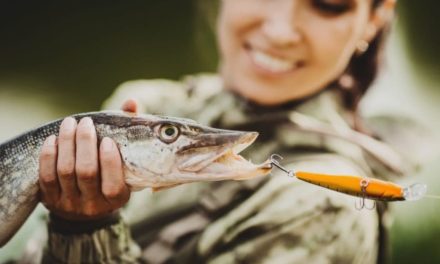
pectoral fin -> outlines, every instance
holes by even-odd
[[[153,192],[156,192],[161,191],[175,187],[181,185],[181,183],[176,183],[178,184],[165,185],[167,186],[153,187],[151,188]]]

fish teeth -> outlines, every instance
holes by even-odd
[[[272,72],[278,73],[279,72],[285,72],[293,69],[295,65],[294,62],[288,60],[275,57],[263,52],[257,50],[253,50],[251,53],[252,58],[255,63],[262,68],[264,68]]]

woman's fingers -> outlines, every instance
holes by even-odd
[[[64,197],[68,197],[68,199],[72,199],[77,196],[78,192],[77,187],[75,176],[75,153],[76,149],[75,144],[75,137],[76,133],[77,123],[75,119],[71,117],[66,117],[63,121],[60,126],[59,136],[58,141],[58,146],[57,169],[58,178],[61,188],[61,192]]]
[[[39,182],[41,190],[42,196],[42,200],[46,205],[52,206],[58,201],[60,193],[60,187],[58,182],[57,171],[57,139],[55,135],[47,137],[42,147],[39,159]]]
[[[55,135],[46,139],[41,151],[39,172],[42,200],[49,209],[60,217],[73,220],[92,219],[104,216],[121,207],[128,201],[130,194],[129,190],[125,183],[120,154],[115,142],[109,138],[104,138],[99,149],[97,145],[97,134],[92,119],[87,117],[82,119],[78,125],[75,119],[69,117],[64,120],[60,126],[58,141]]]
[[[92,119],[88,117],[81,119],[78,125],[76,135],[76,160],[75,171],[76,173],[78,186],[84,201],[92,201],[100,196],[98,172],[99,169],[98,162],[97,139],[96,132]]]
[[[136,113],[138,112],[138,105],[135,99],[129,99],[125,101],[122,107],[122,110],[127,112]]]
[[[101,142],[100,147],[100,158],[101,176],[102,182],[101,184],[102,192],[106,200],[115,208],[117,208],[125,204],[129,200],[130,193],[125,183],[124,178],[121,158],[117,147],[113,140],[109,138],[105,137]]]

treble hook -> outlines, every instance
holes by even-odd
[[[364,179],[361,180],[360,184],[362,195],[362,196],[359,200],[359,202],[355,202],[355,207],[357,210],[361,210],[364,208],[369,209],[367,210],[372,210],[376,207],[376,203],[374,200],[373,206],[368,207],[366,204],[366,189],[369,184],[369,180],[364,178]]]
[[[281,160],[284,158],[278,154],[273,154],[270,156],[270,160],[271,164],[275,166],[286,173],[290,177],[296,177],[294,172],[293,170],[289,170],[280,165],[279,161],[277,160]]]

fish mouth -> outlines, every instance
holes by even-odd
[[[198,180],[212,181],[229,179],[238,180],[243,180],[268,174],[271,170],[272,167],[269,161],[267,161],[261,164],[254,164],[238,154],[241,152],[252,144],[258,136],[258,133],[254,132],[238,132],[224,135],[220,135],[222,142],[227,142],[227,143],[219,145],[208,146],[192,149],[192,156],[179,166],[179,171],[194,172]]]

